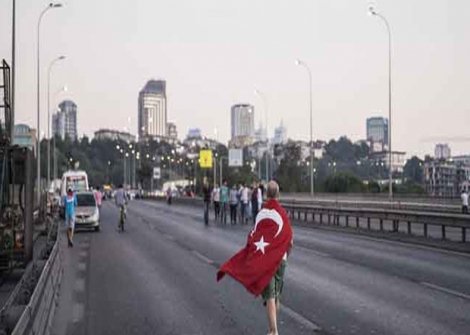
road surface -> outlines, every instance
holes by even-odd
[[[261,302],[248,294],[243,287],[228,277],[216,284],[216,267],[244,246],[251,225],[235,226],[216,224],[211,220],[209,227],[203,226],[202,209],[142,201],[133,201],[128,208],[127,232],[121,234],[115,230],[119,211],[109,202],[105,202],[102,211],[102,232],[78,232],[73,249],[66,248],[64,237],[62,253],[65,269],[59,304],[53,326],[54,334],[238,334],[267,334],[266,316]],[[295,245],[287,270],[279,324],[280,334],[368,334],[439,335],[470,334],[470,256],[462,254],[350,234],[309,228],[294,227]]]

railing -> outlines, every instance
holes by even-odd
[[[410,211],[393,209],[366,208],[352,208],[328,207],[296,203],[283,201],[282,203],[292,218],[302,221],[309,222],[317,222],[321,224],[327,223],[339,226],[341,218],[346,227],[354,225],[359,229],[361,219],[366,221],[366,228],[371,231],[371,221],[374,220],[378,221],[380,231],[384,231],[384,222],[392,223],[392,232],[398,232],[401,224],[406,223],[406,232],[412,235],[412,224],[418,224],[422,226],[424,237],[428,237],[429,226],[436,226],[440,227],[442,239],[446,239],[447,233],[447,228],[451,227],[459,229],[461,233],[461,240],[463,243],[467,242],[467,230],[470,229],[470,215],[451,213],[445,213],[414,211]]]
[[[38,335],[49,334],[51,331],[52,322],[57,302],[62,274],[62,270],[61,261],[59,253],[59,241],[58,237],[50,255],[44,267],[41,275],[31,298],[14,329],[11,335],[30,334]]]
[[[348,207],[329,205],[323,205],[311,204],[307,201],[289,201],[283,200],[281,202],[292,218],[300,221],[323,224],[327,224],[339,226],[341,221],[345,227],[365,228],[372,231],[373,221],[377,222],[379,231],[385,231],[385,226],[387,223],[392,226],[391,232],[404,231],[399,229],[404,223],[406,226],[405,232],[410,235],[416,235],[416,229],[412,229],[414,225],[420,225],[422,228],[422,235],[427,238],[430,237],[429,227],[439,227],[440,238],[444,240],[448,238],[448,228],[458,229],[460,232],[460,242],[467,243],[467,232],[470,231],[470,215],[446,212],[436,212],[425,210],[410,210],[391,208],[372,208]],[[174,204],[195,205],[199,205],[203,202],[201,198],[183,198],[173,198]]]

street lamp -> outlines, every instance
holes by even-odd
[[[307,70],[309,78],[309,97],[310,119],[310,172],[310,193],[313,198],[314,192],[314,178],[312,168],[313,170],[313,158],[314,154],[313,147],[313,118],[312,95],[312,74],[310,69],[308,65],[304,62],[298,59],[296,61],[296,65],[304,67]]]
[[[48,122],[47,131],[47,139],[48,137],[47,146],[47,184],[48,186],[50,182],[51,172],[50,174],[51,166],[51,162],[50,155],[51,151],[50,144],[51,136],[50,129],[51,125],[50,112],[50,82],[51,72],[53,65],[57,63],[59,61],[65,59],[65,56],[60,56],[56,58],[49,64],[48,70],[48,74],[47,89],[48,89],[47,96],[47,118]]]
[[[374,6],[371,5],[369,8],[369,13],[370,15],[379,17],[384,23],[387,29],[388,35],[389,62],[388,63],[389,81],[388,79],[389,93],[389,109],[388,132],[389,168],[389,199],[391,202],[393,198],[392,181],[392,87],[391,70],[392,62],[391,57],[392,50],[391,52],[392,42],[391,29],[389,24],[386,18],[375,10]]]
[[[259,96],[263,102],[263,104],[265,112],[265,118],[266,126],[265,124],[266,134],[267,145],[266,158],[266,162],[265,166],[266,170],[266,178],[268,182],[270,180],[269,173],[269,156],[270,152],[269,145],[268,124],[268,103],[266,97],[262,92],[257,89],[254,90],[255,95]]]
[[[57,178],[58,169],[57,166],[57,160],[56,143],[55,134],[53,134],[53,179],[56,180]],[[56,97],[58,93],[65,92],[67,91],[67,86],[63,86],[63,88],[57,92],[55,93],[57,94],[53,97]],[[61,110],[59,107],[56,111],[56,112],[60,112]]]
[[[46,13],[50,9],[62,7],[62,4],[58,3],[51,3],[45,8],[44,8],[39,17],[37,27],[37,132],[38,136],[37,141],[37,200],[39,205],[41,192],[40,187],[40,181],[41,177],[40,172],[41,172],[40,165],[40,133],[41,135],[40,126],[40,26],[43,17]]]

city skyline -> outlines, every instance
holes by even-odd
[[[131,8],[120,2],[99,1],[66,2],[59,12],[49,14],[42,27],[42,75],[44,79],[47,62],[61,54],[68,56],[54,71],[51,83],[52,90],[67,84],[70,90],[59,99],[72,99],[80,105],[79,132],[91,136],[99,128],[123,129],[131,116],[131,132],[136,133],[137,128],[135,96],[148,78],[164,78],[168,83],[168,113],[182,134],[196,126],[210,136],[217,127],[219,140],[225,142],[230,138],[230,120],[226,112],[235,103],[242,100],[254,105],[256,110],[263,111],[262,101],[253,94],[255,87],[264,92],[269,103],[269,134],[283,120],[293,139],[308,140],[308,77],[293,64],[298,57],[311,65],[313,76],[313,131],[315,139],[330,139],[345,135],[355,141],[365,137],[364,120],[370,116],[387,116],[387,38],[385,28],[376,19],[367,15],[367,1],[337,1],[333,3],[301,1],[294,7],[280,2],[269,2],[269,15],[263,15],[268,2],[239,1],[236,5],[219,6],[215,1],[204,0],[196,6],[187,0],[178,4],[142,2]],[[470,141],[467,128],[470,123],[470,104],[464,89],[470,86],[470,61],[467,57],[470,39],[466,33],[470,28],[466,15],[470,5],[463,1],[433,1],[377,1],[377,9],[387,17],[392,27],[393,83],[393,148],[422,156],[433,152],[435,143],[448,142],[455,154],[469,153]],[[28,0],[17,4],[17,123],[27,123],[36,129],[34,96],[35,66],[34,62],[35,24],[38,14],[49,2]],[[10,60],[10,4],[6,4],[0,16],[0,57]],[[154,29],[149,29],[147,17],[157,10],[164,14]],[[46,124],[46,106],[41,105],[41,130]],[[264,122],[264,113],[260,112],[254,123]],[[45,103],[45,81],[41,91]],[[263,26],[259,25],[259,17],[263,17]],[[57,97],[50,105],[57,106]],[[287,22],[281,28],[277,22]]]

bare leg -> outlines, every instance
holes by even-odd
[[[271,298],[266,301],[266,306],[268,318],[269,330],[269,335],[276,335],[278,334],[277,327],[277,311],[276,300],[273,298]]]

